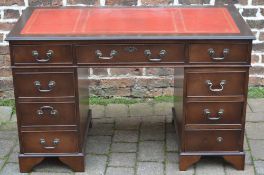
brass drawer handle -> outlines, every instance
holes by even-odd
[[[217,117],[211,117],[211,113],[209,109],[204,109],[204,114],[208,120],[214,120],[212,121],[219,120],[222,118],[222,117],[224,113],[224,110],[223,109],[219,109],[219,111],[217,113]]]
[[[51,106],[43,106],[38,110],[37,111],[37,115],[41,117],[42,116],[43,116],[45,110],[49,110],[50,112],[48,113],[52,116],[54,116],[58,115],[58,111]]]
[[[49,62],[51,58],[52,58],[54,54],[53,50],[48,50],[46,53],[46,58],[44,59],[39,59],[39,55],[38,51],[34,50],[32,52],[32,56],[34,57],[36,61],[42,63]]]
[[[41,92],[48,92],[52,91],[56,84],[56,82],[51,80],[51,81],[48,82],[48,89],[41,89],[41,85],[40,81],[35,81],[34,84],[38,91]]]
[[[228,55],[230,51],[228,48],[223,49],[223,57],[215,57],[215,50],[213,48],[209,48],[208,51],[208,55],[209,55],[211,59],[218,61],[224,60]]]
[[[53,146],[46,146],[47,144],[46,145],[46,140],[42,138],[40,139],[40,143],[44,149],[49,149],[47,150],[55,149],[58,144],[60,143],[60,139],[55,138],[52,142]]]
[[[217,137],[216,141],[219,143],[223,142],[224,138],[223,140],[223,137]]]
[[[223,91],[224,87],[225,83],[226,85],[226,80],[221,80],[219,85],[222,87],[218,89],[216,87],[214,90],[213,85],[213,84],[210,80],[206,80],[206,82],[205,82],[208,86],[210,91],[215,92],[219,92]]]
[[[163,57],[166,57],[164,56],[168,53],[167,52],[166,50],[162,50],[159,52],[159,56],[156,58],[152,58],[152,54],[151,50],[145,50],[144,53],[147,58],[148,56],[149,61],[156,62],[157,62],[161,61]]]
[[[115,57],[113,56],[115,56],[119,53],[115,50],[111,50],[110,55],[109,57],[104,57],[101,51],[100,50],[96,50],[95,53],[97,57],[98,58],[104,60],[109,60],[113,58]]]

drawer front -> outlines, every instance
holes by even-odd
[[[22,132],[22,147],[23,153],[74,153],[78,152],[78,137],[77,132],[73,131],[40,131],[38,132]]]
[[[224,63],[250,63],[250,48],[248,44],[223,43],[219,44],[209,43],[211,44],[190,44],[189,51],[189,62],[192,63],[217,63],[215,64]]]
[[[200,70],[197,71],[193,70],[191,71],[187,71],[187,95],[188,97],[193,96],[201,96],[199,97],[206,96],[234,96],[245,95],[245,88],[247,81],[246,82],[247,78],[248,75],[247,70],[237,70],[229,71],[213,69],[208,69],[204,71]]]
[[[40,65],[55,64],[71,64],[73,63],[72,56],[72,46],[70,45],[14,45],[12,48],[12,52],[14,65],[17,65],[32,64],[40,66]]]
[[[76,120],[75,103],[73,102],[54,102],[42,103],[38,103],[22,102],[24,103],[19,103],[17,107],[17,114],[20,120],[22,127],[25,126],[33,126],[50,125],[48,126],[55,125],[76,125]]]
[[[82,64],[87,63],[98,63],[119,64],[132,62],[136,64],[137,63],[149,63],[172,62],[170,63],[177,62],[184,62],[184,44],[152,44],[130,45],[117,45],[119,44],[107,45],[100,44],[96,45],[80,45],[76,46],[76,51],[77,59],[78,63]]]
[[[14,77],[14,81],[16,93],[18,97],[73,97],[74,95],[74,73],[72,72],[15,72],[13,73]]]
[[[241,134],[241,130],[196,130],[194,131],[186,131],[185,144],[185,151],[241,151],[240,149],[242,142]]]
[[[188,102],[187,104],[186,117],[186,124],[242,124],[243,112],[243,107],[244,103],[242,102],[200,102],[196,101],[198,102]]]

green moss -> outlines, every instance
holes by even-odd
[[[248,94],[248,98],[264,98],[264,87],[249,87]]]

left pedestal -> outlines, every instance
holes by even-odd
[[[47,157],[55,157],[68,166],[75,172],[83,172],[85,169],[85,149],[86,137],[91,121],[91,112],[88,104],[81,104],[79,99],[88,96],[88,91],[84,92],[83,82],[78,80],[78,73],[76,68],[48,68],[44,67],[38,68],[31,68],[15,67],[14,65],[13,70],[14,86],[15,92],[17,117],[20,147],[19,161],[20,169],[22,173],[30,172],[34,166],[38,164]]]

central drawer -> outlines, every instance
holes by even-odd
[[[136,64],[137,63],[155,63],[159,62],[176,63],[183,63],[185,55],[184,50],[184,44],[174,44],[130,44],[132,45],[124,44],[102,44],[80,45],[75,45],[77,60],[79,64],[91,63],[94,64],[98,63],[115,64],[119,64],[132,62]]]
[[[47,125],[51,126],[62,125],[76,125],[77,123],[76,118],[75,103],[73,102],[34,102],[36,103],[28,102],[19,102],[17,106],[17,116],[19,117],[22,128],[24,126],[43,126]]]
[[[74,81],[74,72],[68,71],[61,72],[47,71],[40,70],[39,72],[23,72],[17,71],[13,72],[16,95],[19,97],[30,97],[34,98],[39,97],[71,97],[75,96]]]
[[[33,131],[29,131],[27,132],[23,132],[21,133],[22,145],[22,149],[23,153],[75,153],[79,151],[78,148],[78,136],[77,132],[73,131],[37,131],[39,132]]]

